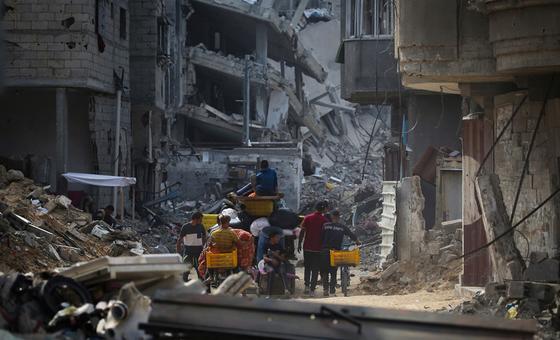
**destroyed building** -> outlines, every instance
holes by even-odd
[[[532,270],[524,271],[530,254],[537,253],[552,258],[558,256],[558,196],[547,202],[559,184],[558,145],[559,83],[558,76],[560,51],[556,42],[560,33],[557,17],[560,7],[556,1],[429,1],[397,0],[395,4],[396,17],[395,52],[405,88],[426,91],[460,94],[462,99],[461,109],[447,112],[443,115],[462,118],[463,182],[463,245],[465,254],[478,249],[512,227],[516,228],[515,233],[509,233],[488,250],[485,248],[464,259],[462,285],[479,286],[493,280],[520,279],[536,280]],[[558,263],[553,259],[553,264],[543,270],[547,273],[545,281],[558,282]],[[480,192],[477,204],[477,184]]]
[[[6,44],[5,87],[1,100],[2,112],[4,122],[1,127],[0,154],[5,165],[24,170],[27,175],[62,192],[85,190],[71,185],[67,188],[59,175],[67,171],[90,172],[113,174],[116,138],[115,121],[116,112],[120,112],[120,131],[119,173],[130,174],[131,168],[130,156],[131,140],[130,101],[126,91],[130,86],[129,59],[129,26],[128,1],[75,1],[71,3],[24,1],[4,1],[6,10],[3,20]],[[96,193],[102,203],[110,202],[110,191]]]
[[[401,75],[395,52],[394,42],[396,13],[393,1],[387,0],[347,0],[342,3],[341,26],[342,37],[337,57],[341,65],[342,98],[365,107],[371,107],[375,115],[382,111],[389,111],[390,119],[381,119],[381,124],[391,127],[392,138],[384,147],[385,181],[393,181],[413,175],[420,175],[425,205],[423,213],[427,229],[441,224],[442,216],[437,215],[436,188],[435,175],[424,176],[426,172],[435,173],[435,158],[442,147],[448,150],[460,150],[460,117],[459,113],[461,100],[457,93],[446,91],[436,86],[437,95],[421,88],[405,87],[401,86]],[[450,181],[460,184],[460,172],[449,173]],[[443,219],[453,219],[449,216]]]
[[[287,202],[294,210],[299,208],[303,157],[325,169],[351,154],[342,148],[353,148],[352,157],[356,158],[368,140],[359,129],[371,125],[371,109],[358,110],[340,99],[339,68],[334,62],[335,49],[328,45],[339,36],[339,6],[323,1],[218,2],[211,0],[177,1],[168,0],[154,1],[75,1],[65,4],[7,0],[3,24],[6,40],[5,90],[1,100],[6,124],[2,125],[0,156],[7,168],[20,169],[30,178],[70,197],[78,207],[84,196],[92,196],[99,208],[115,201],[112,190],[67,183],[59,176],[66,171],[137,177],[135,200],[139,203],[161,200],[196,200],[217,198],[247,182],[262,154],[268,155],[271,166],[278,169],[286,186]],[[133,195],[129,192],[125,204],[129,213],[133,208]]]

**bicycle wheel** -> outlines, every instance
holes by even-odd
[[[349,268],[346,266],[342,266],[341,269],[341,289],[345,297],[348,296],[348,290],[350,282],[350,277]]]

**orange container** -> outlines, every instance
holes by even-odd
[[[220,269],[218,268],[227,269],[236,268],[238,265],[237,249],[230,253],[218,253],[206,252],[206,258],[207,268],[214,269]]]
[[[330,250],[330,263],[333,267],[342,265],[355,266],[359,265],[360,261],[360,252],[359,248],[356,248],[352,250]]]
[[[218,214],[203,214],[202,223],[206,231],[216,224],[217,224],[217,220]]]
[[[274,200],[265,200],[261,199],[257,200],[252,200],[248,199],[243,201],[243,203],[246,207],[246,210],[248,214],[254,217],[268,217],[273,212],[274,208]]]

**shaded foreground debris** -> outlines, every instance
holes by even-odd
[[[511,281],[504,283],[488,283],[483,291],[479,292],[470,300],[464,302],[460,305],[447,311],[452,313],[465,314],[487,317],[495,317],[503,319],[522,320],[528,319],[537,321],[538,333],[535,339],[556,339],[560,338],[560,317],[559,313],[560,301],[560,285],[546,283],[527,281]]]

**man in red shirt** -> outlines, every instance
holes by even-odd
[[[303,221],[301,227],[301,232],[299,236],[298,248],[298,252],[301,252],[302,246],[302,241],[305,239],[303,243],[304,257],[304,281],[305,287],[304,294],[309,294],[313,296],[317,284],[318,276],[321,266],[321,257],[322,237],[323,225],[329,221],[322,215],[325,209],[324,201],[316,204],[316,211],[306,216]]]

